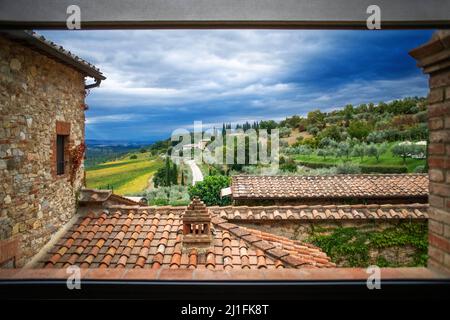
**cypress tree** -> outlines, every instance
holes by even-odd
[[[172,172],[172,183],[175,185],[179,184],[178,183],[177,179],[178,177],[178,173],[177,166],[174,162]]]
[[[166,157],[165,168],[165,182],[166,186],[170,186],[171,184],[170,165],[170,161],[168,156]]]

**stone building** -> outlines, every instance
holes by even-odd
[[[90,64],[33,32],[12,30],[0,32],[0,207],[0,246],[2,258],[13,257],[7,263],[19,266],[23,265],[46,244],[52,235],[75,214],[77,193],[83,185],[84,177],[83,161],[84,153],[85,100],[87,89],[95,87],[105,78],[100,71]],[[94,79],[94,83],[89,85],[84,84],[86,76]]]

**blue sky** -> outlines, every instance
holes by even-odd
[[[207,127],[220,126],[222,122],[234,123],[267,119],[279,120],[294,114],[305,115],[308,111],[319,108],[324,111],[335,109],[349,103],[355,104],[393,100],[408,96],[425,96],[427,91],[427,78],[415,65],[415,61],[408,55],[408,51],[430,40],[432,31],[415,30],[401,31],[252,30],[113,30],[107,31],[40,31],[44,36],[99,67],[107,78],[100,87],[92,90],[87,98],[88,105],[86,133],[87,139],[132,140],[154,140],[168,137],[175,128],[191,129],[194,121],[202,121]]]

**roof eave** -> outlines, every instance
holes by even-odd
[[[27,31],[23,30],[1,30],[0,32],[6,36],[11,39],[33,47],[42,53],[55,59],[65,64],[74,68],[78,71],[85,76],[91,77],[99,81],[107,79],[99,70],[88,64],[81,59],[76,57],[70,56],[69,54],[59,51],[44,40],[39,37],[35,36],[31,33]]]

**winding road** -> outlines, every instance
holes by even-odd
[[[194,185],[197,183],[195,182],[203,181],[203,175],[200,169],[196,163],[195,160],[186,160],[185,163],[190,167],[192,174],[192,185]]]

